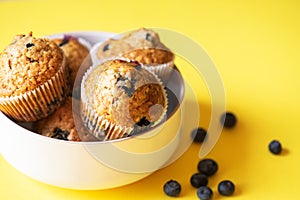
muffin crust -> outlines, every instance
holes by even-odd
[[[4,51],[0,55],[0,97],[5,97],[16,96],[24,93],[33,89],[51,79],[61,67],[63,62],[64,56],[62,50],[53,42],[48,39],[42,38],[34,38],[30,32],[28,35],[17,35],[14,40],[13,43],[6,47]]]

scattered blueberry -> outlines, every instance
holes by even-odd
[[[203,128],[199,127],[193,130],[191,135],[194,142],[201,143],[203,142],[207,134],[207,131]]]
[[[190,182],[193,187],[198,188],[202,186],[206,186],[208,183],[208,177],[204,174],[196,173],[192,175],[190,179]]]
[[[30,48],[31,47],[35,45],[32,43],[27,43],[26,46],[26,48]]]
[[[282,148],[281,143],[277,140],[272,140],[269,144],[269,146],[268,147],[270,152],[274,154],[280,154],[282,150]]]
[[[226,196],[230,196],[234,193],[235,187],[235,186],[232,181],[228,180],[223,180],[225,181],[221,181],[218,185],[218,192],[222,195]]]
[[[202,186],[198,188],[197,191],[197,196],[198,196],[200,200],[211,200],[213,195],[213,191],[211,190],[212,189],[206,186]]]
[[[212,159],[206,158],[208,159],[203,159],[199,162],[197,167],[199,172],[208,176],[210,176],[216,173],[218,169],[218,164]]]
[[[169,180],[168,182],[164,184],[163,189],[166,195],[174,197],[179,196],[179,195],[181,191],[181,187],[180,183],[179,183],[175,180]]]
[[[224,124],[225,127],[230,128],[234,127],[237,122],[237,118],[236,117],[233,113],[229,112],[225,112],[221,117],[221,123]]]

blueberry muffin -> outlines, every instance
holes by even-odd
[[[136,61],[144,65],[152,66],[159,65],[166,63],[172,62],[174,59],[174,54],[171,52],[167,50],[161,49],[149,48],[147,49],[136,49],[122,54],[122,57],[127,58],[130,60]]]
[[[51,40],[53,41],[58,45],[60,46],[64,53],[66,57],[66,62],[68,69],[69,73],[70,89],[72,89],[77,75],[80,68],[84,71],[86,71],[91,65],[91,59],[89,53],[89,49],[84,45],[80,42],[78,38],[67,35],[66,34],[63,38],[59,38]]]
[[[113,57],[117,57],[123,55],[123,54],[136,49],[145,49],[150,48],[167,49],[160,41],[159,35],[155,32],[150,29],[142,28],[130,32],[119,39],[110,39],[102,43],[99,47],[97,52],[97,56],[99,60],[103,60],[108,59]]]
[[[17,121],[29,122],[38,120],[47,116],[56,110],[64,99],[67,91],[67,83],[65,61],[63,51],[53,42],[48,39],[42,38],[36,38],[32,36],[32,32],[27,35],[17,35],[12,43],[6,47],[0,55],[0,110],[13,119]]]
[[[122,60],[110,60],[88,70],[83,79],[81,87],[82,91],[81,96],[83,120],[87,128],[98,138],[104,140],[115,139],[129,135],[147,127],[151,127],[160,121],[164,115],[167,109],[167,100],[166,93],[159,79],[154,74],[140,66],[139,64]]]
[[[97,52],[97,56],[100,61],[105,60],[111,58],[126,58],[133,61],[137,61],[149,70],[157,74],[160,78],[164,78],[168,76],[172,70],[174,65],[174,54],[161,42],[158,34],[150,29],[141,28],[130,32],[119,39],[110,39],[106,41],[100,45]]]
[[[91,135],[85,130],[81,128],[79,133],[77,130],[77,126],[76,128],[74,117],[73,119],[72,101],[72,97],[67,97],[66,101],[52,114],[46,118],[43,119],[33,123],[32,128],[33,126],[33,131],[39,134],[49,137],[63,140],[72,141],[95,141],[95,138]]]

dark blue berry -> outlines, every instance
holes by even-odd
[[[107,51],[108,49],[109,51],[109,44],[106,44],[103,48],[103,52]]]
[[[223,180],[225,181],[221,181],[218,185],[218,192],[222,195],[226,196],[230,196],[234,193],[235,187],[235,186],[232,181],[228,180]]]
[[[200,200],[211,200],[213,195],[213,191],[211,190],[212,189],[206,186],[202,186],[198,188],[197,191],[197,196],[198,196]]]
[[[268,147],[270,152],[274,154],[280,154],[282,150],[282,148],[281,144],[278,140],[274,140],[270,142]]]
[[[179,195],[181,191],[181,185],[175,180],[169,180],[168,182],[164,184],[163,189],[166,195],[174,197],[179,196]]]
[[[68,140],[68,137],[70,133],[69,131],[63,130],[57,127],[53,130],[53,135],[50,137],[62,140]]]
[[[208,177],[204,174],[196,173],[192,175],[190,179],[190,182],[193,187],[198,188],[202,186],[206,186],[208,183]]]
[[[192,132],[191,136],[194,142],[201,143],[203,142],[207,134],[207,131],[203,128],[199,127],[195,129]]]
[[[26,48],[30,48],[31,47],[35,45],[32,43],[27,43],[26,46]]]
[[[59,46],[61,47],[65,45],[69,42],[69,39],[65,39],[65,37],[60,44],[59,42]]]
[[[119,77],[118,79],[117,77],[117,82],[121,81],[122,82],[129,81],[130,85],[129,87],[125,86],[120,86],[120,88],[124,90],[124,91],[128,96],[129,97],[133,96],[132,95],[135,91],[135,83],[138,81],[135,79],[131,79],[130,82],[127,78],[123,77]]]
[[[139,71],[143,68],[142,67],[139,63],[136,67],[135,65],[135,69]]]
[[[237,118],[236,117],[233,113],[230,112],[226,112],[222,114],[221,119],[221,123],[224,124],[225,127],[230,128],[234,127],[237,122]]]
[[[148,32],[145,37],[146,40],[151,41],[151,36]]]
[[[150,125],[150,120],[149,122],[145,116],[141,118],[139,122],[136,123],[136,125],[141,126],[146,126]]]
[[[60,47],[65,45],[69,43],[69,42],[73,37],[70,35],[64,35],[64,36],[60,44],[59,45]]]
[[[199,172],[208,176],[210,176],[216,173],[218,169],[218,164],[212,159],[206,158],[208,159],[204,159],[200,160],[197,167]]]

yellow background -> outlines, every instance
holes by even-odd
[[[81,1],[37,0],[35,1],[0,1],[0,50],[5,47],[16,33],[26,33],[30,31],[39,36],[62,32],[88,30],[115,32],[122,32],[141,27],[156,27],[172,29],[191,37],[204,48],[216,64],[223,80],[226,91],[227,108],[237,114],[238,124],[234,129],[224,130],[218,142],[211,153],[207,157],[214,158],[219,164],[219,171],[208,181],[214,192],[214,199],[299,199],[299,194],[300,124],[299,120],[300,106],[300,82],[299,78],[300,68],[299,50],[300,44],[300,4],[296,1],[266,1],[211,0],[207,1],[193,0],[176,1],[150,0],[144,1],[122,0],[106,1],[89,0]],[[179,199],[197,199],[196,190],[190,186],[189,179],[196,170],[200,145],[194,143],[183,156],[171,165],[138,182],[119,188],[101,191],[76,191],[57,188],[37,182],[21,174],[12,167],[0,156],[0,199],[32,199],[54,200],[138,199],[172,199],[164,194],[162,188],[164,183],[170,179],[177,179],[182,185],[182,191]],[[217,192],[217,183],[224,179],[231,179],[236,185],[236,191],[233,197],[222,197]],[[200,126],[208,127],[210,110],[208,93],[203,92],[200,96],[201,119]],[[272,139],[280,140],[284,148],[283,155],[275,156],[269,153],[267,146]],[[12,148],[17,148],[12,144]]]

